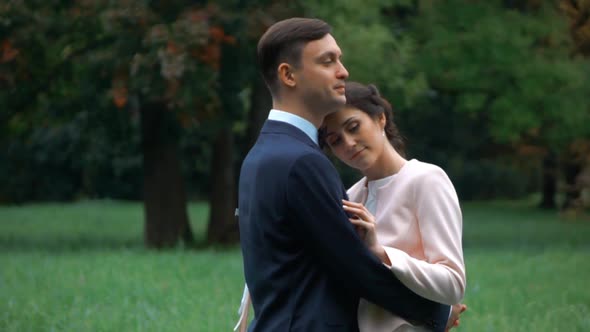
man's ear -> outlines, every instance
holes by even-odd
[[[278,75],[279,81],[289,87],[295,87],[296,83],[294,71],[294,69],[290,64],[286,63],[281,63],[278,67]]]

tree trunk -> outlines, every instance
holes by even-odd
[[[160,249],[172,247],[178,244],[180,239],[190,246],[194,245],[194,238],[188,220],[186,196],[181,169],[181,164],[179,156],[178,137],[178,129],[175,117],[166,107],[164,103],[149,103],[143,108],[141,114],[141,124],[143,159],[144,183],[143,191],[145,220],[144,240],[147,247]]]
[[[211,170],[212,180],[213,187],[211,191],[210,204],[210,218],[208,227],[207,240],[208,244],[228,244],[237,242],[239,238],[238,227],[234,214],[236,206],[236,193],[233,162],[233,137],[232,130],[226,126],[220,130],[214,142]]]
[[[226,43],[222,45],[219,75],[218,94],[221,101],[220,115],[217,119],[217,130],[213,146],[213,152],[211,168],[212,184],[210,203],[210,217],[207,234],[207,244],[228,244],[238,242],[239,238],[238,224],[234,215],[237,206],[236,179],[234,171],[234,144],[233,123],[243,112],[243,104],[239,96],[244,89],[245,81],[244,77],[248,67],[244,62],[244,50],[239,43]],[[237,22],[223,27],[231,35],[240,29]]]
[[[257,139],[261,128],[265,121],[272,106],[272,99],[269,91],[260,74],[255,75],[256,78],[254,82],[251,96],[250,109],[248,116],[248,124],[246,138],[247,145],[245,151],[247,151],[253,146]]]
[[[539,207],[546,209],[555,209],[557,206],[556,202],[557,184],[557,160],[556,155],[552,152],[548,152],[543,160],[542,181],[542,198]]]
[[[576,204],[581,197],[581,189],[577,182],[578,176],[582,170],[582,164],[576,158],[572,158],[570,154],[570,158],[567,158],[564,163],[564,167],[565,193],[565,198],[562,206],[562,210],[566,210],[572,208],[577,208]]]

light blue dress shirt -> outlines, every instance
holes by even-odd
[[[271,109],[268,118],[270,120],[278,121],[287,123],[292,125],[301,130],[308,136],[309,136],[316,145],[318,144],[318,131],[316,127],[312,123],[305,119],[297,115],[288,112],[282,111],[275,109]]]

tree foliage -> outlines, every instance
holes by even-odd
[[[235,182],[241,159],[254,140],[270,106],[269,95],[256,70],[255,52],[258,37],[274,22],[293,15],[323,18],[332,25],[352,80],[376,84],[394,106],[396,121],[408,139],[410,156],[436,163],[448,170],[463,199],[521,195],[539,189],[537,173],[544,157],[552,156],[556,168],[565,169],[570,156],[580,154],[590,137],[590,97],[586,88],[590,82],[588,0],[536,1],[490,1],[364,0],[311,2],[305,1],[260,0],[186,1],[103,0],[45,1],[4,1],[0,6],[0,170],[0,201],[67,200],[83,197],[146,198],[145,188],[153,188],[152,200],[163,200],[178,192],[175,216],[182,220],[186,190],[211,199],[209,242],[234,242],[238,235],[232,209],[235,205]],[[359,176],[341,166],[347,185]],[[170,244],[182,237],[182,226],[171,233]]]
[[[583,92],[589,81],[590,68],[585,62],[569,57],[571,45],[563,19],[554,6],[547,4],[529,13],[503,7],[500,2],[480,1],[467,6],[461,1],[451,1],[443,5],[436,5],[424,10],[424,14],[416,22],[416,38],[422,46],[418,60],[423,69],[428,73],[429,83],[437,92],[455,96],[457,110],[486,118],[493,139],[501,143],[513,143],[528,139],[542,142],[544,146],[562,148],[574,139],[587,130],[589,95]]]

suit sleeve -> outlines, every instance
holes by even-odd
[[[335,169],[326,157],[320,154],[311,154],[299,158],[289,171],[287,194],[289,208],[300,229],[299,233],[304,234],[308,246],[328,273],[349,289],[356,292],[362,297],[404,318],[423,322],[437,330],[444,328],[450,307],[420,297],[405,286],[367,249],[356,233],[342,207],[342,185]]]

